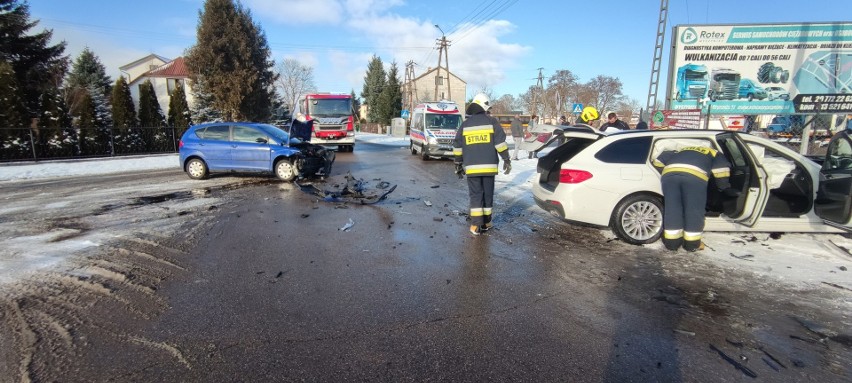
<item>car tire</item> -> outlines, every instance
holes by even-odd
[[[209,175],[209,171],[207,166],[205,162],[198,158],[193,158],[186,163],[185,170],[188,176],[192,179],[200,180],[205,178]]]
[[[420,149],[421,159],[424,161],[428,161],[430,160],[430,156],[428,152],[428,148],[426,145],[422,145]]]
[[[292,161],[288,159],[282,159],[275,163],[274,171],[276,176],[282,181],[289,182],[294,180],[298,174],[296,167]]]
[[[755,96],[751,93],[750,92],[747,96],[748,101],[753,101],[754,97]]]
[[[416,155],[417,153],[413,142],[411,142],[410,145],[410,149],[411,155]]]
[[[610,222],[610,226],[614,234],[626,243],[637,245],[652,243],[658,240],[663,232],[663,204],[661,198],[648,194],[636,194],[626,198],[619,203],[614,210]]]

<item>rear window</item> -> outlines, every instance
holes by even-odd
[[[595,154],[595,158],[603,162],[610,163],[637,164],[642,164],[647,162],[650,150],[652,139],[650,136],[644,136],[617,140],[613,142],[602,149]]]
[[[204,129],[199,129],[196,133],[200,138],[208,140],[212,140],[229,141],[229,126],[224,125],[222,126],[211,126]]]
[[[590,145],[596,141],[592,139],[580,138],[567,138],[565,143],[555,148],[546,155],[540,158],[537,165],[537,169],[540,174],[539,182],[549,189],[554,188],[559,182],[559,174],[562,163],[568,161]]]

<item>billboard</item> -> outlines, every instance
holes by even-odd
[[[852,22],[831,23],[724,25],[683,25],[674,27],[667,91],[668,109],[700,109],[705,113],[723,115],[734,114],[839,113],[852,113]]]

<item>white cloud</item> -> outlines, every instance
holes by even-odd
[[[277,57],[276,63],[279,64],[285,59],[294,59],[303,65],[316,69],[319,65],[320,61],[316,54],[307,52],[301,52],[279,53],[273,52],[273,57]],[[313,76],[316,77],[316,71]]]
[[[253,17],[260,16],[274,20],[283,24],[292,24],[327,23],[337,24],[343,19],[343,7],[338,0],[246,0],[245,3],[252,12]]]
[[[352,53],[341,51],[333,50],[328,52],[328,60],[331,65],[331,69],[329,74],[325,76],[316,76],[318,86],[322,91],[339,92],[347,92],[354,89],[358,95],[362,88],[364,78],[368,64],[372,57],[372,53]],[[334,79],[330,83],[328,79]]]
[[[372,14],[373,15],[380,14],[396,6],[403,5],[405,1],[399,0],[345,0],[345,7],[348,13],[356,17]]]
[[[519,61],[528,56],[532,49],[532,47],[501,42],[498,37],[512,33],[514,25],[504,20],[491,20],[471,30],[466,26],[460,29],[461,33],[449,36],[451,45],[448,51],[450,70],[468,83],[468,90],[472,91],[484,86],[493,87],[506,79],[506,72],[518,66]]]

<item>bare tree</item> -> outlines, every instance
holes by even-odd
[[[624,96],[617,105],[617,106],[615,111],[621,119],[628,123],[633,115],[638,115],[642,106],[639,101],[630,97]]]
[[[615,107],[622,96],[622,82],[617,78],[602,75],[598,75],[587,83],[586,86],[589,90],[595,94],[594,106],[603,114],[608,112]]]
[[[553,115],[563,115],[567,109],[569,111],[568,103],[576,100],[578,87],[577,78],[570,70],[557,70],[549,79],[547,85],[553,108]]]
[[[292,112],[299,96],[305,93],[316,89],[313,76],[313,68],[302,64],[296,59],[287,58],[282,61],[277,68],[278,72],[278,79],[275,83],[281,92],[283,99],[283,103],[289,107]]]
[[[508,114],[519,109],[517,106],[518,102],[514,99],[516,98],[510,94],[505,94],[496,100],[492,100],[492,113],[501,114]]]

